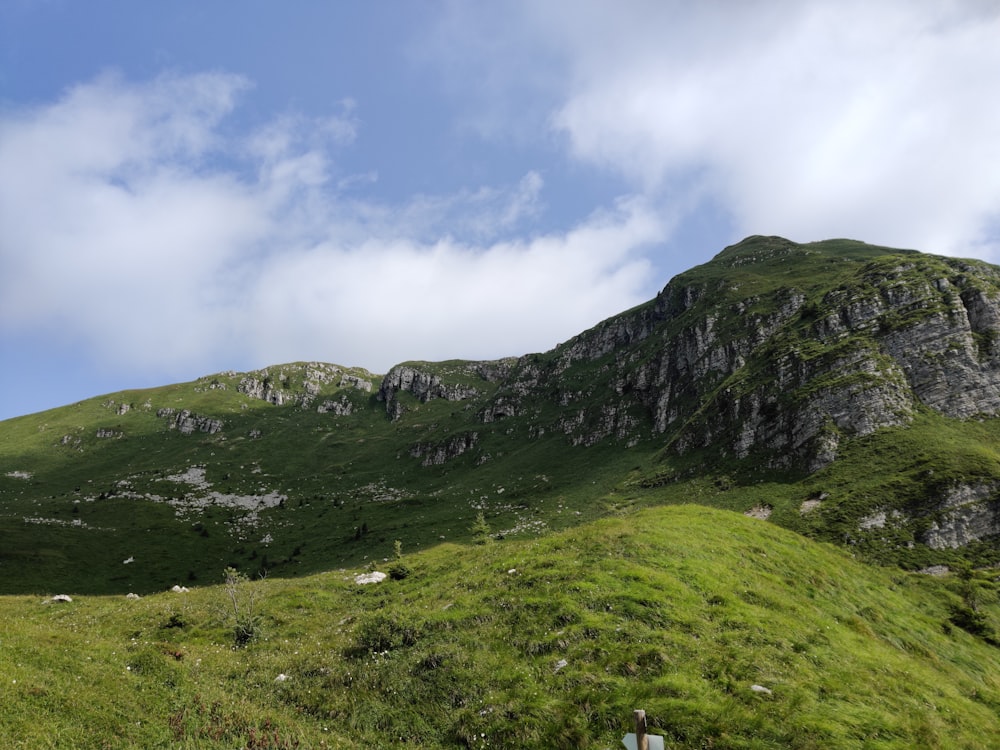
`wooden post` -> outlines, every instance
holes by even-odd
[[[634,710],[635,729],[637,750],[648,750],[648,739],[646,735],[646,718],[644,710]]]

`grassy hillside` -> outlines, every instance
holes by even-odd
[[[630,471],[655,453],[654,445],[631,453],[611,444],[576,451],[558,434],[530,442],[506,425],[493,431],[480,424],[466,404],[439,400],[421,403],[405,393],[407,419],[391,422],[373,393],[327,383],[315,401],[347,399],[353,406],[350,414],[321,413],[294,403],[277,405],[236,392],[243,374],[224,374],[162,388],[112,394],[0,424],[0,592],[42,593],[53,589],[90,593],[145,593],[212,579],[228,564],[251,574],[265,570],[272,576],[297,576],[389,556],[398,538],[411,550],[447,541],[468,540],[471,518],[484,511],[495,533],[505,537],[527,536],[591,519],[608,511],[604,499]],[[436,445],[477,430],[476,449],[439,465],[428,465],[412,452],[415,445]],[[222,420],[220,432],[181,434],[170,418],[156,415],[167,407]],[[271,368],[272,373],[300,374],[312,366],[300,364]],[[485,390],[491,385],[472,375],[466,378]],[[301,383],[291,382],[287,392],[302,395]],[[450,363],[424,366],[447,374]]]
[[[377,747],[612,748],[628,730],[633,708],[645,708],[652,733],[664,735],[669,748],[991,748],[1000,744],[1000,651],[993,644],[999,615],[995,582],[982,576],[936,578],[864,566],[837,549],[740,514],[689,505],[630,512],[531,540],[475,545],[442,544],[391,563],[408,569],[407,576],[361,587],[352,578],[360,569],[327,572],[294,581],[273,578],[244,585],[235,595],[243,606],[254,595],[259,638],[234,648],[232,602],[222,586],[195,587],[187,594],[162,593],[130,601],[121,596],[82,596],[69,603],[43,604],[41,597],[4,597],[0,602],[0,682],[4,691],[0,746],[11,748],[204,748]]]
[[[915,569],[969,558],[979,566],[1000,562],[996,545],[985,542],[960,550],[932,550],[916,542],[922,526],[860,528],[873,511],[916,515],[956,482],[1000,482],[1000,421],[957,421],[926,411],[905,428],[885,430],[845,445],[839,460],[816,474],[771,470],[759,463],[696,450],[683,456],[667,453],[654,435],[628,447],[610,438],[592,446],[572,446],[562,433],[534,434],[530,415],[484,426],[463,402],[408,400],[406,417],[393,423],[372,393],[334,386],[317,398],[351,399],[354,411],[341,417],[292,404],[276,405],[236,392],[233,374],[150,390],[117,393],[0,424],[0,593],[151,593],[178,584],[214,583],[219,571],[230,564],[251,575],[267,570],[269,577],[295,577],[389,557],[398,538],[411,551],[450,541],[469,541],[471,520],[482,511],[498,538],[529,538],[630,509],[691,501],[738,511],[766,509],[772,521],[818,539],[849,545],[863,559]],[[414,445],[437,445],[472,431],[479,435],[475,448],[438,466],[411,454]],[[156,412],[172,406],[223,420],[221,432],[182,434]],[[126,414],[117,414],[121,404],[133,405]],[[228,390],[210,387],[229,380]]]

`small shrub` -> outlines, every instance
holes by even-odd
[[[951,615],[949,619],[950,623],[960,628],[973,635],[984,638],[992,637],[992,630],[986,617],[982,612],[965,605],[954,606]]]
[[[243,616],[235,623],[233,632],[235,645],[240,648],[244,647],[259,637],[262,629],[262,618],[255,615]]]
[[[491,528],[485,518],[483,511],[479,511],[474,522],[470,528],[470,531],[476,544],[488,544],[491,540]]]
[[[395,562],[389,567],[388,571],[389,577],[393,580],[402,580],[408,577],[411,573],[410,568],[402,562],[402,542],[397,539],[394,543],[394,558]]]
[[[996,597],[995,584],[977,573],[968,562],[962,562],[957,566],[955,583],[961,602],[952,606],[949,622],[971,634],[981,638],[992,645],[998,645],[998,635],[982,607],[985,603],[995,601]]]
[[[411,573],[410,567],[402,563],[395,563],[388,568],[388,575],[393,580],[402,580],[408,577]]]
[[[176,613],[172,613],[166,622],[161,627],[164,629],[181,629],[187,627],[189,623],[184,619],[183,615]]]
[[[381,653],[404,647],[409,647],[414,645],[420,637],[420,629],[414,624],[401,621],[391,616],[381,613],[368,618],[360,623],[355,634],[355,646],[349,650],[348,655],[358,657],[373,653]]]
[[[255,610],[257,592],[253,587],[246,575],[241,573],[231,566],[224,570],[225,588],[231,604],[233,620],[233,634],[235,646],[241,648],[260,637],[263,623],[262,618]]]

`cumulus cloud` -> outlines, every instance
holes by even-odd
[[[270,258],[249,293],[257,316],[240,335],[284,360],[327,351],[365,352],[361,360],[382,368],[402,359],[488,358],[544,350],[612,314],[641,301],[649,285],[648,263],[635,251],[662,238],[663,224],[639,201],[633,199],[592,216],[568,232],[474,246],[447,237],[428,245],[405,238],[376,237],[347,248],[333,241],[302,248],[293,253]]]
[[[562,3],[524,1],[515,34],[543,50],[538,56],[559,62],[559,82],[549,86],[551,128],[563,136],[570,156],[627,178],[637,192],[650,196],[699,195],[727,209],[738,233],[776,233],[805,241],[840,235],[940,252],[1000,258],[1000,171],[990,167],[1000,159],[1000,109],[996,95],[1000,85],[1000,9],[980,0],[871,2],[864,0],[820,0],[810,3],[640,0],[626,5],[583,0],[568,11]],[[468,45],[485,36],[506,32],[517,25],[476,26],[466,13]],[[483,54],[511,48],[513,43],[493,40]],[[504,59],[494,56],[491,70],[507,70]]]
[[[382,205],[351,194],[352,176],[337,173],[337,149],[350,147],[358,128],[353,102],[345,102],[338,113],[320,120],[284,115],[250,133],[234,133],[227,118],[251,83],[234,75],[165,76],[139,85],[110,76],[72,88],[56,103],[0,116],[0,331],[12,336],[57,330],[81,343],[109,366],[182,372],[191,367],[257,366],[293,359],[320,359],[381,370],[405,358],[492,357],[546,348],[649,295],[648,265],[639,251],[664,237],[664,225],[641,199],[626,199],[564,231],[532,234],[526,230],[542,206],[542,177],[530,171],[515,185],[475,188],[445,196],[419,196],[401,205]]]
[[[702,9],[678,27],[663,19],[667,37],[609,57],[579,48],[581,79],[555,116],[556,126],[568,134],[575,154],[622,170],[647,187],[692,171],[722,197],[743,230],[780,233],[808,239],[847,234],[877,242],[899,243],[932,251],[968,252],[989,239],[991,215],[1000,200],[1000,173],[982,167],[1000,158],[1000,110],[993,95],[1000,83],[1000,15],[981,16],[971,4],[838,2],[795,4],[718,4]],[[670,28],[706,43],[698,49],[682,42]],[[683,55],[671,51],[680,42]]]

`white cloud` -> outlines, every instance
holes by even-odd
[[[250,84],[237,76],[166,76],[138,86],[110,76],[75,88],[54,104],[5,115],[0,120],[0,331],[12,336],[58,331],[85,344],[106,366],[172,372],[274,363],[294,359],[323,359],[381,370],[405,358],[492,357],[546,348],[649,296],[648,265],[638,251],[663,238],[665,227],[640,199],[624,200],[563,233],[524,235],[524,227],[542,208],[543,179],[532,171],[513,187],[488,186],[444,196],[420,196],[394,207],[362,200],[348,193],[352,180],[336,173],[336,150],[351,143],[357,127],[352,104],[323,121],[283,115],[252,133],[231,133],[226,118]]]
[[[369,205],[356,209],[365,214],[369,224],[381,226],[377,231],[394,233],[433,242],[442,232],[481,243],[488,242],[523,229],[523,225],[540,214],[544,206],[542,195],[544,181],[536,171],[530,171],[513,188],[485,186],[474,189],[465,189],[453,194],[441,195],[420,194],[413,196],[402,206],[381,206]],[[367,231],[374,231],[370,225]]]
[[[446,238],[428,245],[403,238],[376,237],[350,248],[331,241],[270,259],[247,294],[253,317],[245,321],[241,337],[257,343],[259,358],[285,359],[330,357],[332,351],[382,370],[402,359],[490,358],[544,350],[606,317],[642,301],[647,291],[649,264],[635,251],[663,238],[662,222],[638,201],[620,203],[613,211],[596,214],[568,233],[474,246]]]
[[[145,87],[130,86],[110,77],[72,90],[57,104],[5,119],[0,127],[0,326],[11,332],[49,328],[89,341],[98,356],[144,360],[159,346],[159,356],[185,360],[204,351],[203,337],[189,332],[212,324],[192,301],[206,294],[206,280],[265,227],[251,190],[225,173],[204,171],[204,162],[219,146],[216,127],[247,83],[232,76],[164,77]],[[166,327],[174,327],[176,334],[166,335]]]
[[[456,14],[466,25],[467,46],[495,33],[510,33],[537,46],[539,59],[560,60],[558,85],[546,74],[554,130],[564,136],[571,156],[628,178],[637,190],[650,196],[697,192],[729,209],[739,233],[781,233],[805,241],[840,235],[939,252],[1000,256],[997,219],[1000,202],[1000,158],[1000,43],[1000,7],[980,0],[903,0],[873,3],[866,0],[821,0],[806,3],[709,0],[697,3],[644,0],[622,4],[583,0],[572,5],[526,0],[520,5],[520,23],[477,27],[468,15]],[[511,49],[514,42],[491,40],[482,55]],[[508,65],[499,53],[490,58],[494,77]],[[508,90],[488,76],[493,92]]]

